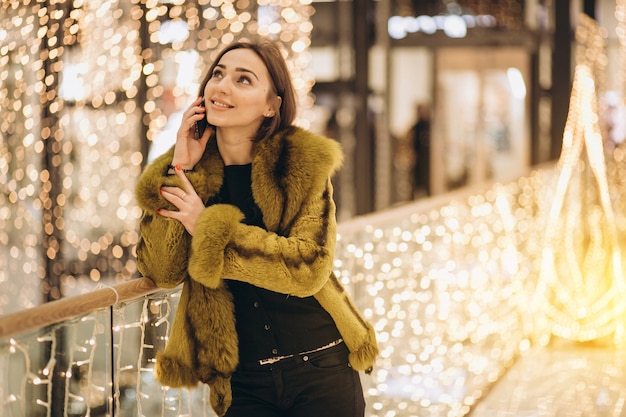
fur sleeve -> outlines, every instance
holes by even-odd
[[[239,210],[233,207],[215,206],[206,209],[197,225],[193,240],[189,269],[191,277],[206,286],[214,288],[219,284],[220,277],[247,282],[256,286],[277,292],[302,297],[316,294],[326,282],[331,272],[336,241],[335,205],[332,199],[332,187],[329,180],[321,195],[312,195],[304,201],[299,214],[294,220],[285,236],[241,223],[243,216]]]
[[[180,222],[160,216],[156,211],[158,208],[175,209],[173,205],[165,200],[160,194],[160,187],[166,185],[179,185],[180,181],[177,177],[165,175],[169,163],[172,157],[172,150],[157,159],[145,169],[138,181],[135,192],[138,203],[143,212],[139,227],[140,235],[137,247],[137,256],[138,268],[141,274],[152,279],[159,287],[173,288],[182,282],[187,275],[186,270],[190,241],[190,237]]]
[[[157,213],[158,209],[176,210],[176,207],[161,196],[160,191],[161,186],[175,186],[182,187],[182,183],[176,175],[166,175],[167,167],[172,162],[174,147],[146,167],[139,179],[135,190],[135,194],[139,205],[144,211],[140,225],[140,238],[137,249],[138,265],[140,272],[144,275],[154,280],[157,285],[168,288],[174,287],[183,281],[187,276],[187,268],[189,255],[191,247],[191,237],[180,222],[172,219],[165,218]],[[206,201],[220,189],[223,173],[223,165],[217,149],[216,141],[212,139],[207,146],[205,154],[194,170],[185,174],[202,200]]]
[[[144,213],[140,225],[140,236],[137,248],[137,255],[138,269],[141,274],[153,280],[157,286],[165,288],[172,288],[183,282],[188,273],[186,272],[190,238],[182,223],[156,215]]]

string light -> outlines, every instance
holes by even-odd
[[[137,275],[134,249],[138,238],[137,223],[141,213],[134,201],[134,180],[139,176],[149,151],[173,112],[185,107],[196,94],[201,76],[218,51],[232,41],[260,34],[272,37],[282,44],[304,110],[311,107],[310,89],[313,81],[305,69],[310,58],[307,50],[310,43],[312,5],[296,0],[268,0],[258,3],[246,0],[200,1],[195,2],[146,0],[118,1],[67,0],[50,3],[7,1],[0,5],[0,108],[3,115],[0,130],[0,246],[6,249],[0,255],[0,313],[8,313],[93,288],[94,282],[123,282]],[[296,122],[306,127],[308,122],[300,116]]]
[[[405,415],[465,415],[511,363],[519,352],[529,346],[528,323],[519,315],[528,303],[526,290],[532,279],[532,248],[536,247],[534,225],[535,206],[543,182],[551,175],[546,172],[537,172],[532,176],[442,205],[428,211],[398,212],[352,229],[340,231],[336,272],[355,297],[355,301],[374,324],[379,336],[382,352],[372,378],[362,378],[372,410],[370,416]],[[519,253],[519,246],[529,249]]]
[[[606,199],[623,201],[621,189],[593,188],[586,194],[580,182],[553,187],[565,168],[584,179],[579,163],[586,162],[585,171],[602,180],[594,117],[595,71],[602,57],[578,67],[572,114],[564,142],[565,149],[560,170],[537,170],[527,177],[420,211],[399,211],[353,228],[340,228],[335,269],[361,309],[377,328],[382,352],[372,377],[363,377],[371,417],[399,415],[465,415],[516,358],[536,341],[543,344],[555,333],[580,340],[620,331],[622,278],[610,223],[619,223],[619,214],[611,213]],[[207,57],[235,38],[258,32],[280,37],[294,57],[290,65],[301,69],[308,43],[296,29],[307,31],[308,5],[260,2],[266,20],[252,21],[251,3],[159,1],[137,2],[59,2],[56,9],[5,2],[0,10],[0,73],[1,149],[0,240],[18,260],[19,267],[3,253],[0,284],[21,301],[33,298],[6,284],[11,276],[44,279],[46,271],[39,268],[42,258],[65,279],[61,284],[43,283],[48,294],[65,293],[81,277],[96,281],[109,274],[122,281],[137,272],[132,257],[138,213],[129,194],[145,154],[137,134],[143,127],[149,140],[163,127],[165,95],[170,65],[194,59],[190,51],[198,52],[192,74],[197,81]],[[70,362],[63,365],[71,407],[82,410],[104,404],[118,408],[123,398],[138,402],[137,410],[159,409],[153,414],[190,415],[198,400],[206,410],[208,399],[205,385],[194,391],[166,389],[153,381],[154,353],[164,347],[180,292],[173,291],[115,308],[112,316],[102,312],[43,331],[41,336],[14,339],[0,348],[0,412],[10,408],[13,415],[26,414],[26,392],[35,393],[37,407],[49,407],[53,368],[50,361],[39,367],[41,353],[58,343],[56,332],[70,335]],[[582,241],[591,243],[584,269],[563,275],[577,265],[555,241],[567,233],[571,248],[578,250]],[[587,274],[607,270],[614,272],[609,279],[596,275],[602,284],[590,297],[577,290]],[[581,240],[575,233],[584,207],[588,207],[595,227]],[[174,85],[171,96],[180,104],[198,88],[192,83]],[[176,25],[177,36],[165,37],[165,21],[180,22],[184,16],[187,26]],[[149,45],[141,44],[141,20],[147,24]],[[589,154],[588,161],[579,159],[583,138]],[[48,237],[45,254],[37,251],[43,234]],[[305,93],[309,82],[304,74],[298,84]],[[112,381],[99,369],[116,369]],[[112,356],[116,363],[103,365],[98,359]],[[607,181],[614,185],[616,171],[607,172]],[[529,305],[544,314],[529,315]],[[579,279],[571,288],[564,278]],[[559,263],[551,271],[546,265],[553,260]],[[534,297],[538,282],[544,290]],[[26,375],[21,380],[8,375]]]

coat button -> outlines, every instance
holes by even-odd
[[[256,302],[253,303],[254,308],[259,308],[260,304],[257,300]]]
[[[270,326],[269,324],[265,324],[264,327],[264,328],[266,331],[270,330]]]
[[[276,349],[272,349],[272,354],[276,355],[277,353],[278,355],[278,350]]]
[[[305,362],[309,360],[309,357],[306,355],[302,357],[303,361],[305,361]]]

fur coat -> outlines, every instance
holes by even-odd
[[[157,215],[158,208],[176,209],[161,196],[159,190],[162,185],[182,185],[177,177],[166,175],[167,165],[172,162],[173,149],[158,158],[143,171],[136,188],[136,196],[143,213],[140,225],[140,238],[137,249],[139,271],[163,288],[173,288],[183,283],[180,301],[165,350],[158,353],[155,374],[159,382],[169,387],[191,387],[202,381],[210,386],[211,405],[218,415],[223,415],[231,403],[230,377],[238,365],[238,346],[232,297],[222,278],[240,280],[268,290],[300,297],[314,296],[335,322],[350,352],[349,361],[354,370],[370,372],[378,352],[375,333],[371,325],[365,321],[332,271],[336,241],[336,219],[330,178],[342,163],[342,150],[337,142],[296,127],[291,127],[255,144],[253,150],[251,182],[253,198],[261,211],[267,230],[242,223],[243,213],[233,205],[223,204],[210,205],[201,213],[192,238],[180,222]],[[224,164],[218,151],[215,138],[211,138],[201,160],[187,176],[200,197],[206,202],[219,191],[223,181]]]

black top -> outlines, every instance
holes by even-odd
[[[239,339],[240,363],[256,363],[260,360],[280,355],[294,354],[320,347],[340,338],[340,335],[331,317],[320,305],[314,297],[296,297],[267,290],[239,281],[229,280],[225,277],[229,289],[234,297],[236,327]],[[225,166],[224,183],[218,195],[208,204],[223,203],[236,205],[244,214],[246,224],[265,228],[260,210],[253,199],[251,188],[251,164]]]

